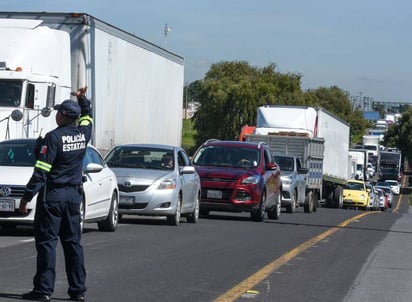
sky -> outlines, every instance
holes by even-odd
[[[377,102],[412,102],[412,1],[407,0],[203,0],[19,0],[0,0],[0,11],[82,12],[102,20],[177,54],[185,59],[185,83],[203,79],[212,64],[224,61],[245,61],[255,67],[264,67],[274,62],[278,72],[300,74],[302,90],[338,86],[354,98],[368,97]],[[166,23],[171,28],[165,37],[164,31]]]

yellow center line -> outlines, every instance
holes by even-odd
[[[331,235],[352,222],[361,218],[369,214],[376,213],[380,213],[380,211],[370,211],[368,212],[364,212],[349,219],[343,222],[336,226],[331,228],[323,233],[308,240],[297,247],[287,252],[252,275],[217,298],[214,302],[230,302],[234,301],[240,297],[241,295],[261,282],[266,278],[273,272],[288,262],[307,249]]]

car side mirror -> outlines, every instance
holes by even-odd
[[[180,174],[194,174],[195,172],[195,168],[192,166],[185,166],[180,169]]]
[[[308,172],[308,168],[304,168],[302,167],[298,169],[298,174],[307,174]]]
[[[94,163],[89,163],[86,168],[86,173],[96,173],[102,171],[103,167],[102,165]]]

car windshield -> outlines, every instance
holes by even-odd
[[[384,182],[391,186],[398,186],[398,182],[396,181],[387,181],[389,180],[386,181]]]
[[[292,157],[274,156],[274,158],[275,162],[279,164],[281,171],[294,171],[294,161]]]
[[[259,150],[255,149],[234,147],[228,146],[205,146],[196,154],[193,160],[193,165],[206,166],[214,166],[237,167],[244,167],[242,168],[256,167],[259,165],[260,159],[260,154]]]
[[[34,142],[4,142],[0,144],[0,165],[5,166],[34,166],[36,159],[34,153]]]
[[[121,146],[115,148],[107,155],[105,159],[109,167],[113,168],[117,167],[132,168],[152,169],[156,169],[169,170],[174,169],[174,159],[173,150],[170,149],[154,148],[138,146]]]
[[[360,183],[350,182],[349,181],[346,185],[345,189],[352,190],[357,190],[362,191],[364,190],[364,186]]]

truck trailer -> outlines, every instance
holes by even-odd
[[[392,180],[396,180],[400,182],[402,178],[402,156],[401,152],[391,151],[380,151],[379,156],[378,181]]]
[[[117,144],[126,143],[159,143],[177,145],[181,145],[184,72],[184,59],[177,55],[92,16],[84,13],[10,12],[0,12],[0,36],[3,42],[0,51],[0,140],[16,138],[36,138],[56,127],[54,105],[73,97],[71,93],[81,87],[87,86],[87,96],[92,102],[94,109],[94,132],[92,144],[104,153]],[[14,100],[8,95],[14,93]]]
[[[257,123],[254,134],[246,135],[246,141],[265,142],[270,148],[273,155],[282,154],[294,155],[299,157],[304,167],[308,169],[306,180],[306,194],[303,205],[305,212],[315,211],[319,201],[327,206],[334,207],[341,207],[343,202],[342,195],[343,188],[350,177],[349,134],[349,124],[322,108],[301,106],[271,105],[259,107],[257,111]]]

